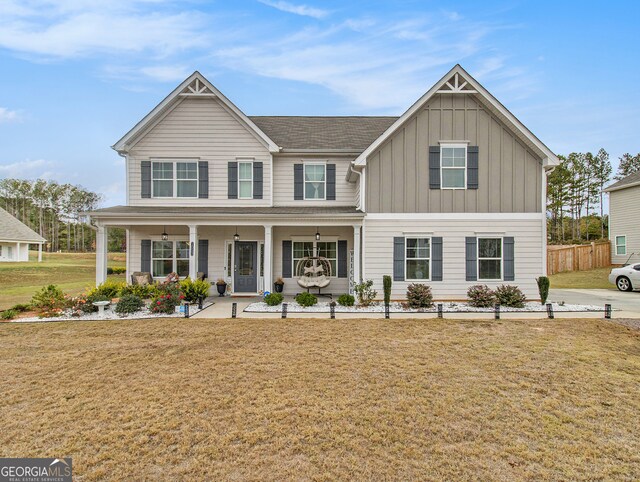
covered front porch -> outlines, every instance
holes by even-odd
[[[126,263],[128,283],[135,272],[148,272],[157,280],[163,280],[171,271],[193,279],[202,274],[214,285],[219,278],[227,282],[227,293],[236,296],[250,296],[274,290],[274,280],[283,278],[285,294],[295,294],[303,289],[298,283],[299,273],[296,269],[301,259],[307,256],[319,256],[326,259],[331,269],[330,284],[322,291],[337,294],[351,292],[355,281],[360,279],[362,214],[353,208],[310,209],[298,208],[262,208],[260,213],[234,212],[193,212],[195,208],[183,208],[184,212],[176,213],[154,208],[155,212],[149,212],[149,208],[121,207],[101,210],[91,214],[97,224],[96,284],[106,281],[106,250],[109,227],[121,227],[126,229],[127,257]]]

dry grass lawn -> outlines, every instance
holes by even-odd
[[[616,290],[616,287],[607,280],[612,267],[598,268],[590,270],[558,273],[550,276],[550,284],[551,288],[566,289],[605,289]]]
[[[378,480],[477,480],[640,479],[640,332],[599,320],[504,321],[500,322],[439,321],[203,320],[160,320],[35,324],[0,323],[0,371],[3,377],[0,404],[0,445],[3,456],[72,456],[78,480],[285,480],[373,479]]]

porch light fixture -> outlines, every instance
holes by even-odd
[[[165,226],[163,226],[163,231],[161,235],[161,237],[163,241],[167,241],[169,236],[166,231]]]
[[[319,241],[321,236],[320,235],[318,228],[317,228],[315,236],[316,241]]]
[[[236,227],[236,232],[233,237],[236,242],[240,240],[240,237],[237,231],[237,225]]]

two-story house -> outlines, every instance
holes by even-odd
[[[235,296],[270,291],[277,276],[285,279],[285,294],[299,292],[296,269],[299,259],[312,254],[327,258],[332,266],[330,292],[349,292],[355,280],[372,279],[381,294],[383,275],[393,275],[393,298],[402,299],[410,282],[428,283],[437,299],[462,299],[471,284],[518,284],[530,298],[537,298],[535,278],[546,272],[546,237],[545,204],[546,175],[558,162],[556,156],[516,118],[458,64],[400,117],[248,117],[199,73],[195,72],[113,146],[126,162],[127,204],[91,212],[98,229],[97,284],[106,278],[106,230],[113,225],[127,228],[127,274],[143,270],[160,279],[173,271],[187,277],[203,271],[210,279],[225,278]]]

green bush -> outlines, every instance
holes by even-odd
[[[31,309],[32,308],[30,304],[15,304],[11,309],[19,313],[27,311]]]
[[[135,295],[143,299],[147,299],[151,297],[155,294],[156,290],[155,284],[148,284],[144,285],[136,284],[130,284],[124,286],[120,291],[119,296]]]
[[[358,303],[363,306],[367,306],[371,305],[377,295],[377,291],[373,289],[373,280],[368,280],[360,283],[355,286],[354,290],[356,294],[358,299]]]
[[[542,305],[545,304],[548,298],[550,285],[550,281],[548,277],[542,276],[536,279],[538,287],[539,292]]]
[[[469,305],[475,307],[479,307],[483,308],[490,307],[494,306],[496,302],[495,292],[486,285],[473,285],[468,289],[467,293],[467,297],[469,301]]]
[[[208,281],[200,280],[192,281],[189,277],[180,282],[180,289],[184,295],[186,301],[191,302],[197,302],[201,298],[206,298],[209,294],[210,285]]]
[[[109,275],[111,275],[116,274],[114,275],[122,274],[126,273],[126,268],[124,267],[108,267],[107,270],[107,274]]]
[[[495,295],[497,300],[502,306],[518,308],[522,308],[525,304],[526,298],[522,291],[516,286],[512,285],[502,285],[495,289]]]
[[[431,289],[428,285],[416,283],[413,283],[408,286],[407,293],[407,297],[408,303],[411,308],[427,308],[433,306],[433,297]]]
[[[280,293],[270,293],[264,297],[264,299],[265,303],[269,306],[276,306],[282,303],[283,301],[283,295]]]
[[[124,315],[134,313],[141,310],[144,306],[143,300],[138,296],[132,294],[128,294],[121,297],[118,301],[115,308],[115,312],[120,315]]]
[[[309,307],[315,305],[318,301],[316,296],[308,292],[303,292],[301,293],[300,293],[295,297],[295,301],[300,305],[304,307]]]
[[[111,297],[102,294],[98,292],[95,292],[88,295],[83,294],[73,298],[72,297],[70,305],[72,312],[72,316],[80,316],[83,314],[93,313],[98,311],[98,307],[93,305],[94,302],[105,301],[111,301]]]
[[[3,311],[1,315],[0,316],[3,320],[10,320],[16,317],[18,313],[19,312],[13,309],[6,309],[8,310]]]
[[[44,287],[35,293],[32,298],[31,305],[42,312],[58,312],[65,308],[68,304],[68,299],[60,288],[55,285],[49,285]]]
[[[392,278],[388,275],[384,275],[383,278],[384,300],[385,304],[389,304],[391,295],[392,282]]]
[[[339,304],[342,306],[353,306],[355,302],[355,297],[349,294],[343,294],[338,297],[337,302]]]
[[[127,285],[124,282],[120,282],[111,280],[107,280],[100,284],[99,286],[89,290],[87,293],[88,297],[94,296],[98,296],[105,297],[110,300],[120,295],[121,290]]]

